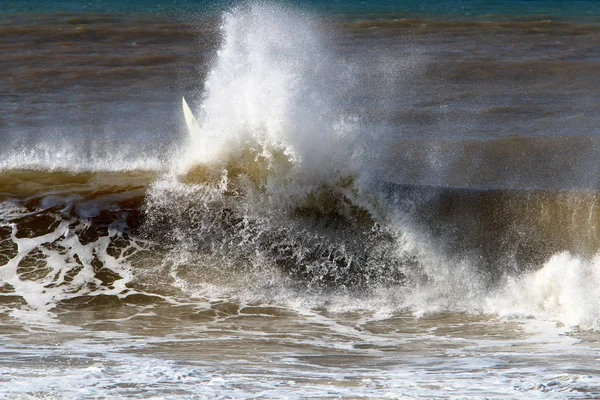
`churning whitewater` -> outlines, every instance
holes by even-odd
[[[511,249],[484,256],[504,258],[500,261],[485,260],[475,246],[464,253],[449,251],[420,224],[419,208],[436,200],[433,191],[407,188],[377,179],[377,158],[391,140],[362,122],[359,105],[352,102],[362,67],[329,51],[324,32],[306,15],[270,5],[252,5],[236,9],[224,17],[222,45],[207,80],[197,113],[200,123],[198,134],[189,138],[182,156],[175,157],[173,172],[152,186],[147,199],[148,231],[158,231],[172,243],[169,258],[170,279],[195,296],[239,297],[246,301],[271,301],[317,307],[327,304],[337,310],[356,309],[397,310],[406,308],[420,315],[429,312],[467,312],[535,316],[590,328],[598,327],[598,291],[600,276],[595,259],[585,261],[565,253],[553,255],[537,265],[521,265]],[[411,71],[410,60],[399,60],[395,68]],[[591,207],[596,207],[596,197],[586,200]]]
[[[391,47],[393,55],[362,45],[386,39],[401,21],[390,21],[383,34],[363,21],[323,19],[288,5],[249,2],[223,13],[219,27],[215,47],[198,90],[180,90],[170,110],[173,131],[152,132],[153,122],[139,120],[123,127],[133,133],[121,141],[112,121],[107,121],[104,133],[90,122],[62,127],[57,119],[42,140],[23,134],[0,152],[0,323],[8,341],[1,351],[18,361],[0,361],[0,397],[13,398],[184,398],[198,394],[207,398],[404,397],[444,398],[450,396],[504,398],[525,393],[531,397],[571,395],[584,398],[598,394],[597,351],[587,340],[600,330],[600,195],[585,185],[554,191],[555,182],[531,188],[524,173],[512,187],[509,167],[495,175],[473,167],[479,159],[506,154],[531,154],[528,140],[513,137],[476,140],[455,137],[442,140],[415,134],[390,111],[406,105],[438,43]],[[420,104],[444,115],[439,129],[452,131],[451,111],[420,100]],[[110,113],[100,99],[81,107]],[[186,98],[194,118],[179,109],[182,95]],[[421,126],[432,118],[416,113],[412,118]],[[107,16],[98,24],[124,24]],[[563,143],[551,139],[543,152]],[[556,368],[568,346],[571,356]],[[476,161],[465,162],[465,154],[478,154]]]

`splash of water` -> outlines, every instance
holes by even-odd
[[[110,243],[121,239],[127,230],[114,230],[90,243],[82,244],[78,238],[86,229],[74,225],[79,219],[53,225],[50,234],[36,238],[42,256],[33,261],[40,276],[33,280],[23,279],[22,260],[35,252],[11,230],[7,236],[19,248],[2,271],[2,278],[33,307],[47,312],[60,301],[77,296],[104,294],[123,296],[130,292],[132,282],[159,292],[170,285],[188,296],[277,302],[297,307],[326,307],[334,311],[364,309],[393,312],[406,308],[419,315],[431,312],[464,312],[529,315],[597,329],[600,310],[597,302],[598,262],[561,254],[523,271],[509,255],[501,254],[500,270],[489,272],[478,251],[447,251],[454,232],[446,228],[436,233],[418,219],[416,210],[423,204],[432,204],[427,189],[410,194],[377,180],[373,163],[386,147],[386,138],[373,132],[361,119],[349,98],[360,88],[360,74],[370,67],[344,61],[327,44],[327,36],[310,16],[280,6],[253,3],[233,9],[223,17],[223,40],[205,84],[201,105],[196,111],[201,135],[191,138],[173,158],[171,172],[148,188],[141,235],[168,250],[152,253],[154,259],[143,271],[130,268],[127,252],[131,245],[123,245],[116,258],[107,252]],[[121,278],[108,283],[98,281],[97,260]]]
[[[308,16],[269,4],[248,4],[225,14],[222,27],[223,43],[217,54],[215,64],[206,80],[203,100],[198,111],[201,135],[193,140],[180,167],[187,168],[196,164],[239,159],[243,151],[250,151],[256,159],[266,159],[266,168],[273,168],[275,176],[284,165],[310,177],[311,181],[328,179],[346,169],[356,150],[352,144],[358,133],[357,125],[352,115],[342,112],[345,105],[342,99],[352,88],[350,66],[337,59],[325,47],[318,26]]]
[[[299,293],[288,289],[298,279],[308,281],[308,287],[333,289],[338,297],[324,296],[332,308],[356,307],[408,308],[419,314],[444,311],[489,312],[504,315],[525,314],[564,321],[571,325],[594,327],[600,317],[596,302],[583,308],[575,306],[596,293],[581,279],[597,275],[597,265],[558,254],[535,272],[519,272],[519,266],[492,273],[483,267],[478,253],[448,255],[413,216],[414,201],[386,190],[373,179],[372,162],[385,144],[385,138],[373,136],[347,102],[348,94],[357,87],[359,67],[341,61],[328,47],[317,23],[307,15],[273,5],[250,4],[226,13],[222,24],[223,42],[206,82],[202,101],[198,111],[201,135],[193,139],[173,169],[184,183],[157,183],[149,197],[149,226],[159,226],[166,216],[177,223],[169,238],[176,244],[169,273],[189,290],[206,295],[208,286],[216,294],[240,294],[240,282],[230,276],[271,276],[267,284],[255,283],[244,296],[292,301]],[[195,278],[182,279],[182,269],[196,268]],[[215,284],[215,264],[226,277]],[[209,286],[202,268],[212,270]],[[359,288],[362,295],[338,289]],[[500,266],[517,262],[508,257]]]

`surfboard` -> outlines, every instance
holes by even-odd
[[[184,114],[186,124],[190,137],[194,138],[198,138],[200,134],[200,130],[199,125],[187,103],[184,97],[182,97],[183,112]]]

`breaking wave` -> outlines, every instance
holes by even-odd
[[[394,182],[379,175],[391,139],[361,120],[361,108],[354,102],[363,67],[329,50],[327,34],[311,16],[284,7],[265,4],[247,4],[225,14],[222,24],[222,41],[195,111],[199,125],[198,134],[190,136],[158,169],[133,166],[84,172],[76,168],[69,171],[20,171],[14,162],[0,180],[2,200],[0,233],[2,293],[4,304],[24,303],[22,308],[53,312],[58,307],[89,302],[96,298],[115,297],[124,301],[132,296],[221,298],[282,303],[300,307],[326,307],[334,311],[365,309],[388,313],[407,308],[417,314],[432,312],[466,312],[529,316],[559,320],[569,325],[597,329],[600,322],[600,270],[597,259],[598,193],[586,192],[463,189]]]

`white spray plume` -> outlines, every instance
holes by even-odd
[[[304,173],[339,167],[339,163],[350,156],[341,146],[350,149],[347,135],[355,133],[355,122],[341,112],[340,95],[349,89],[349,76],[346,66],[333,58],[323,45],[323,38],[314,22],[306,15],[269,4],[250,4],[236,8],[224,16],[222,25],[223,43],[217,54],[215,64],[207,78],[202,104],[197,112],[201,134],[193,138],[184,161],[179,167],[185,169],[197,163],[209,163],[233,158],[242,150],[251,149],[268,158],[275,153],[284,153],[291,162],[302,167]]]

